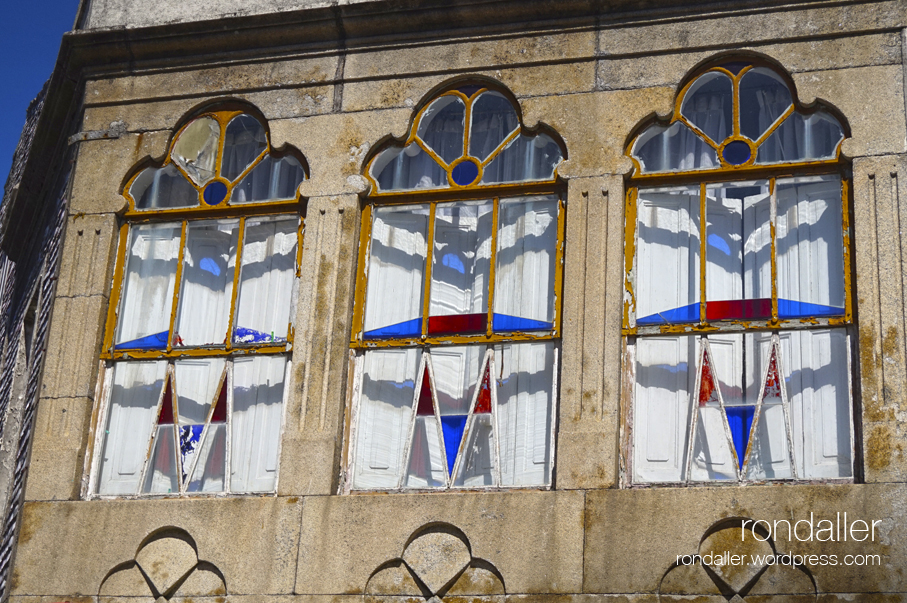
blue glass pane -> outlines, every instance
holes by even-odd
[[[780,318],[806,317],[815,316],[834,316],[843,315],[846,310],[842,307],[836,307],[809,303],[783,299],[778,299],[778,313]]]
[[[150,350],[165,349],[167,345],[167,339],[168,331],[164,331],[159,333],[150,335],[115,345],[113,349],[146,349]]]
[[[746,449],[755,409],[755,406],[729,406],[725,408],[733,441],[741,469],[745,459]]]
[[[699,320],[700,316],[700,305],[699,302],[668,310],[643,317],[636,320],[637,325],[674,324],[672,323],[694,322]]]
[[[553,329],[553,323],[529,319],[516,316],[494,313],[492,326],[494,331],[520,331],[549,330]]]
[[[733,165],[740,165],[747,162],[751,158],[751,153],[749,145],[742,141],[731,141],[723,148],[722,155],[726,162]]]
[[[285,339],[281,337],[275,337],[273,332],[267,333],[248,328],[240,327],[236,327],[234,330],[234,342],[241,343],[258,343],[280,341]]]
[[[446,416],[441,416],[442,429],[449,474],[451,473],[454,466],[467,419],[467,415],[450,415]]]
[[[180,444],[180,454],[182,463],[182,479],[185,481],[187,477],[199,445],[204,425],[191,425],[181,427],[179,436]]]
[[[421,317],[372,330],[364,333],[364,338],[369,339],[421,335]]]
[[[473,162],[469,160],[465,160],[454,167],[451,173],[451,178],[454,183],[460,186],[466,186],[474,183],[479,174],[478,166]]]
[[[227,188],[225,184],[215,180],[206,186],[203,192],[203,198],[206,204],[211,205],[217,205],[223,201],[227,194]]]

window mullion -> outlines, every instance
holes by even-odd
[[[700,208],[699,225],[700,261],[700,324],[704,325],[706,322],[706,276],[707,267],[706,258],[706,230],[707,226],[706,205],[706,185],[703,181],[700,185]]]
[[[493,309],[495,289],[496,269],[496,259],[498,232],[499,212],[500,197],[493,198],[491,243],[489,271],[487,319],[486,326],[486,337],[490,338],[493,334]]]
[[[166,349],[168,353],[172,351],[174,342],[174,328],[179,306],[179,298],[184,257],[187,234],[187,221],[182,221],[181,226],[180,245],[177,260],[174,287],[173,300],[171,308],[171,312]]]
[[[245,217],[240,218],[235,262],[232,292],[230,306],[225,343],[227,351],[232,349],[236,302],[238,295],[242,263],[242,256],[245,232]]]
[[[776,178],[772,177],[769,181],[770,193],[770,241],[771,245],[770,252],[771,280],[772,312],[772,322],[777,324],[778,318],[778,298],[777,275],[776,242],[777,195],[776,194]]]
[[[421,326],[421,336],[423,340],[427,338],[430,306],[432,262],[433,257],[434,237],[436,202],[432,202],[430,205],[427,236],[426,260],[423,292],[423,308]]]
[[[119,230],[119,244],[117,254],[116,265],[114,269],[114,280],[111,293],[105,332],[105,338],[103,348],[105,352],[112,353],[116,334],[119,305],[122,298],[122,292],[128,254],[128,249],[131,238],[131,229],[129,223],[124,223]]]
[[[225,492],[231,492],[232,458],[232,434],[233,420],[232,416],[233,408],[233,361],[232,357],[228,357],[225,364],[227,395],[225,446],[224,489]]]

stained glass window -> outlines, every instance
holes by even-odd
[[[177,131],[162,163],[137,171],[123,190],[129,206],[120,235],[120,247],[105,340],[104,402],[92,490],[100,495],[266,492],[275,490],[288,354],[292,346],[292,301],[296,285],[301,226],[298,186],[307,175],[300,155],[272,150],[265,122],[244,110],[217,110],[198,115]]]
[[[462,86],[442,92],[418,111],[407,140],[378,151],[366,168],[374,188],[364,212],[359,284],[352,341],[357,366],[349,460],[347,464],[347,489],[356,490],[438,489],[491,487],[544,486],[551,484],[560,312],[561,265],[565,206],[555,177],[564,153],[554,133],[524,131],[517,106],[506,91],[479,86]]]
[[[636,136],[627,149],[636,164],[626,212],[636,227],[628,230],[625,329],[629,362],[633,366],[631,478],[636,483],[832,479],[853,477],[851,337],[852,328],[847,181],[839,153],[845,130],[830,108],[819,106],[809,113],[801,109],[787,77],[766,64],[720,63],[704,70],[681,89],[671,123],[650,125]]]

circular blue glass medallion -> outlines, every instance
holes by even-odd
[[[225,198],[227,194],[227,186],[223,182],[217,181],[213,181],[207,185],[203,191],[203,199],[206,204],[213,206],[220,204]]]
[[[726,162],[732,165],[740,165],[745,163],[751,158],[751,151],[749,145],[742,141],[738,140],[728,143],[723,149],[722,156]]]
[[[461,186],[466,186],[474,183],[478,176],[479,172],[479,167],[472,159],[466,159],[454,167],[451,173],[451,178],[454,184]]]

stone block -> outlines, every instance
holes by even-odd
[[[897,33],[874,33],[836,38],[792,42],[753,44],[746,46],[733,46],[734,50],[756,52],[779,62],[783,68],[792,73],[877,65],[892,65],[900,63],[900,41]],[[692,69],[716,55],[713,49],[694,52],[673,52],[642,57],[623,58],[619,53],[615,57],[604,56],[600,59],[597,72],[598,87],[605,90],[631,89],[659,86],[671,86],[676,88]]]
[[[146,132],[134,134],[126,134],[116,138],[80,141],[70,201],[69,210],[72,217],[69,226],[78,225],[75,216],[121,212],[128,204],[122,192],[127,179],[140,161],[152,157],[164,157],[170,132]],[[83,130],[106,130],[114,119],[87,126],[89,120],[87,110]],[[100,223],[94,223],[95,230],[99,227]]]
[[[119,229],[115,215],[109,214],[93,214],[83,215],[75,214],[69,216],[64,238],[63,247],[60,257],[60,270],[56,294],[61,297],[90,296],[109,296],[116,251],[119,238]]]
[[[763,520],[773,524],[769,539],[776,554],[814,555],[805,562],[819,593],[898,592],[902,590],[907,572],[907,547],[903,545],[906,528],[899,519],[907,509],[907,486],[902,484],[852,485],[817,484],[734,487],[658,488],[635,490],[599,490],[586,493],[585,592],[622,592],[655,593],[668,577],[679,556],[702,553],[701,541],[717,528],[739,526],[742,519]],[[834,541],[820,541],[817,530],[810,541],[806,531],[811,517],[816,530],[828,527],[819,520],[843,523],[846,511],[848,525],[856,520],[877,521],[874,541],[859,542],[837,536]],[[766,573],[752,587],[757,593],[770,594],[779,582]],[[845,555],[879,555],[873,564],[845,565]],[[731,554],[748,553],[731,537],[723,543]],[[821,555],[834,556],[838,565],[822,564]],[[798,576],[796,584],[788,581],[787,586],[806,585]],[[797,535],[788,530],[801,522]],[[626,531],[624,526],[637,526],[631,531]]]
[[[24,508],[12,590],[12,595],[49,594],[68,597],[97,594],[102,582],[111,570],[133,559],[142,542],[165,527],[185,530],[194,539],[199,558],[217,567],[225,578],[230,594],[271,593],[292,593],[297,557],[302,504],[299,498],[244,497],[220,499],[177,499],[100,501],[53,503],[27,503]]]
[[[617,56],[629,52],[640,54],[668,51],[675,52],[679,49],[694,50],[698,48],[713,49],[716,43],[735,49],[753,42],[775,42],[779,39],[830,36],[867,31],[890,30],[907,24],[902,4],[895,0],[873,3],[871,11],[860,5],[848,5],[794,8],[790,10],[744,14],[729,14],[717,12],[694,19],[648,24],[631,27],[605,27],[600,32],[599,51],[602,56]]]
[[[594,55],[596,34],[590,31],[573,31],[569,32],[522,35],[495,39],[472,39],[432,45],[423,45],[360,53],[352,53],[347,57],[344,69],[344,77],[350,79],[395,77],[401,74],[462,70],[483,70],[527,63],[556,62],[588,58]]]
[[[851,140],[845,141],[842,153],[852,158],[863,156],[902,153],[907,149],[907,124],[905,126],[903,72],[901,65],[854,68],[794,74],[794,79],[801,102],[810,103],[815,99],[821,99],[840,110],[849,123],[851,130]]]
[[[73,500],[78,498],[84,471],[84,455],[87,447],[93,404],[92,398],[43,398],[39,401],[35,423],[29,473],[25,494],[26,500]]]
[[[158,100],[86,107],[82,130],[99,130],[107,128],[112,121],[123,121],[129,131],[166,130],[168,137],[172,130],[185,115],[219,100],[237,99],[246,101],[257,107],[268,120],[290,118],[327,113],[333,109],[333,86],[315,85],[263,91],[240,92],[208,97],[195,97],[176,100]]]
[[[575,93],[592,91],[595,84],[595,63],[591,61],[536,66],[504,68],[493,70],[476,70],[472,75],[489,77],[508,87],[511,92],[519,98],[525,97]],[[454,73],[440,75],[386,78],[344,84],[343,111],[357,111],[416,106],[437,86],[451,78]]]
[[[137,565],[158,594],[169,594],[176,584],[188,577],[198,563],[198,555],[190,543],[178,538],[162,538],[153,541],[146,545],[136,554],[135,559]]]
[[[618,417],[612,413],[602,419],[599,432],[568,432],[562,431],[557,434],[556,483],[557,489],[567,489],[608,488],[616,486],[619,480],[618,465],[619,433]]]
[[[48,336],[46,361],[40,391],[40,396],[53,398],[94,397],[98,366],[98,356],[101,349],[108,302],[104,295],[68,298],[60,297],[56,298]]]
[[[88,105],[147,100],[165,97],[235,95],[237,91],[256,92],[316,85],[333,79],[337,68],[337,57],[322,56],[313,58],[263,61],[197,69],[92,80],[86,82],[85,97]]]
[[[362,191],[364,160],[374,146],[388,137],[405,137],[413,113],[405,108],[396,110],[321,115],[302,119],[277,120],[271,123],[271,141],[276,146],[289,144],[299,149],[307,158],[310,168],[310,178],[302,184],[302,195],[309,198],[347,194],[357,194]]]
[[[357,594],[363,592],[371,575],[385,563],[401,557],[410,538],[422,528],[443,522],[460,529],[468,540],[472,557],[485,560],[500,571],[507,593],[575,593],[581,588],[583,494],[568,492],[505,492],[476,495],[464,493],[415,495],[361,495],[307,498],[303,517],[302,538],[296,583],[296,592],[303,594]]]

